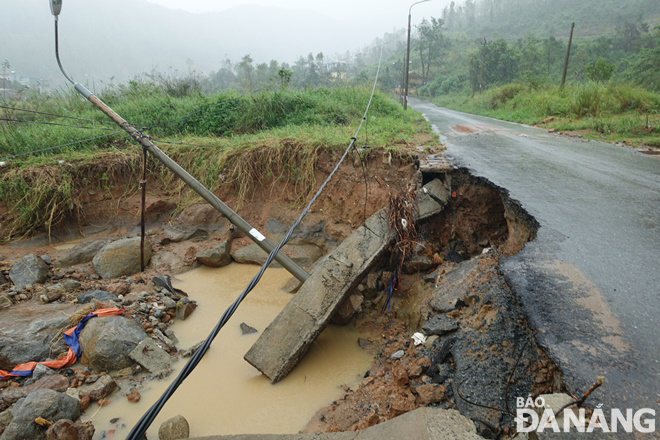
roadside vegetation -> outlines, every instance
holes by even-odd
[[[230,185],[240,202],[256,188],[276,180],[294,183],[298,195],[302,200],[315,185],[315,164],[322,153],[340,151],[347,146],[363,115],[371,90],[363,87],[344,87],[297,90],[285,88],[248,95],[229,90],[205,96],[196,86],[173,90],[162,83],[140,79],[105,92],[100,96],[120,114],[151,137],[154,142],[198,179],[213,190]],[[35,95],[29,100],[11,105],[26,109],[78,118],[74,119],[0,109],[3,118],[25,121],[20,123],[5,122],[0,124],[0,161],[5,162],[0,169],[0,197],[5,211],[14,213],[3,219],[3,238],[8,239],[40,230],[50,230],[68,218],[75,218],[81,206],[81,190],[106,192],[111,197],[117,197],[118,187],[127,193],[135,190],[140,166],[140,148],[114,126],[106,123],[103,115],[72,93],[62,95]],[[398,104],[382,93],[377,93],[362,133],[356,143],[356,147],[383,150],[395,155],[410,154],[412,146],[441,147],[427,122],[415,111],[404,112]],[[183,188],[168,171],[152,160],[149,165],[151,176],[173,185],[174,192]],[[52,150],[47,148],[97,136],[101,137]]]
[[[467,112],[530,125],[538,125],[551,130],[565,132],[572,132],[588,138],[635,145],[644,144],[651,146],[660,147],[660,95],[636,86],[625,84],[604,84],[596,82],[588,82],[582,84],[566,86],[563,90],[558,86],[547,85],[534,87],[524,83],[513,83],[489,89],[482,94],[471,96],[456,94],[438,96],[431,100],[438,105]]]
[[[437,104],[450,108],[528,124],[540,124],[559,131],[579,131],[579,135],[614,142],[626,141],[628,145],[659,146],[658,124],[660,79],[660,3],[653,0],[629,0],[623,10],[615,0],[552,1],[534,0],[461,0],[434,11],[431,3],[419,7],[416,12],[427,17],[413,29],[410,62],[410,95],[433,100]],[[369,71],[378,58],[380,44],[386,44],[390,68],[384,77],[391,89],[399,93],[405,48],[404,30],[398,33],[388,34],[363,51],[355,60],[367,65],[363,71]],[[575,26],[564,90],[560,89],[572,21]]]

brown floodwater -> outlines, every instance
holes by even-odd
[[[295,370],[284,380],[274,385],[242,358],[264,329],[275,317],[292,296],[280,289],[292,276],[284,269],[268,269],[259,284],[245,300],[219,335],[202,361],[165,406],[148,433],[150,439],[158,438],[157,429],[163,421],[178,414],[183,415],[190,423],[192,437],[219,434],[298,433],[317,411],[343,395],[341,385],[356,386],[371,364],[373,358],[357,345],[358,332],[352,327],[328,327],[320,336],[315,345]],[[258,270],[256,266],[233,264],[221,269],[200,268],[177,276],[172,284],[188,293],[200,305],[186,321],[177,322],[171,327],[180,342],[177,347],[186,348],[206,338],[225,309],[241,292]],[[124,395],[128,390],[113,394],[109,405],[99,408],[95,405],[89,408],[83,416],[85,420],[93,420],[96,428],[95,439],[124,438],[140,417],[161,394],[175,376],[173,374],[164,380],[145,382],[140,390],[142,397],[138,404],[129,403]],[[242,321],[259,330],[257,334],[242,335],[240,327]],[[184,364],[183,359],[176,366],[177,373]]]

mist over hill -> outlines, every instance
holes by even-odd
[[[287,9],[263,6],[238,6],[222,12],[193,13],[165,8],[142,0],[117,0],[110,2],[95,0],[66,0],[60,18],[60,36],[62,60],[66,68],[78,81],[97,84],[124,81],[137,74],[155,69],[165,73],[171,68],[183,72],[194,70],[207,73],[220,67],[222,61],[226,59],[237,60],[248,52],[258,63],[273,60],[291,62],[301,55],[323,52],[329,60],[335,54],[359,48],[374,38],[374,33],[350,20],[341,21],[306,9]],[[48,80],[53,84],[62,84],[62,77],[57,67],[54,54],[53,19],[46,1],[42,0],[4,1],[0,8],[0,61],[8,60],[17,75]]]

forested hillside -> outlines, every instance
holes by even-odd
[[[444,8],[441,16],[449,31],[462,31],[471,36],[500,37],[522,37],[533,35],[539,37],[556,36],[564,36],[571,22],[579,22],[582,35],[595,35],[614,34],[616,29],[626,22],[634,23],[644,21],[652,24],[660,24],[660,2],[654,0],[475,0],[453,2]]]

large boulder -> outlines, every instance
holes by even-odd
[[[10,279],[19,290],[23,289],[28,285],[38,283],[43,283],[46,281],[48,273],[48,266],[42,259],[33,254],[29,254],[24,256],[22,260],[11,268],[9,274]]]
[[[33,304],[20,304],[5,310],[0,310],[0,369],[11,370],[15,365],[30,361],[43,361],[56,352],[66,350],[66,346],[63,341],[52,344],[69,326],[69,320],[79,306],[71,304],[49,304],[45,305]]]
[[[63,419],[75,420],[79,418],[80,414],[80,406],[78,400],[65,394],[51,390],[39,390],[32,393],[25,398],[20,400],[12,409],[12,413],[13,417],[11,422],[0,437],[0,440],[25,440],[46,439],[46,429],[35,423],[35,419],[39,417],[54,422]]]
[[[59,267],[67,267],[78,264],[86,263],[92,260],[94,257],[108,241],[107,239],[98,239],[90,241],[82,242],[77,244],[64,255],[55,261],[55,265]]]
[[[94,268],[99,275],[104,278],[113,278],[132,275],[141,271],[140,262],[141,257],[140,246],[141,238],[139,237],[118,240],[107,244],[97,253],[93,259],[93,264]],[[145,243],[145,265],[148,263],[152,255],[152,250],[148,239]]]
[[[197,261],[206,266],[211,267],[224,267],[232,262],[231,249],[231,240],[225,240],[214,246],[203,250],[196,255]]]
[[[93,368],[98,371],[108,371],[119,370],[131,366],[133,363],[129,356],[130,352],[144,339],[148,337],[144,330],[135,320],[121,316],[113,316],[109,317],[99,317],[91,319],[81,333],[80,340],[82,351],[81,363]]]

